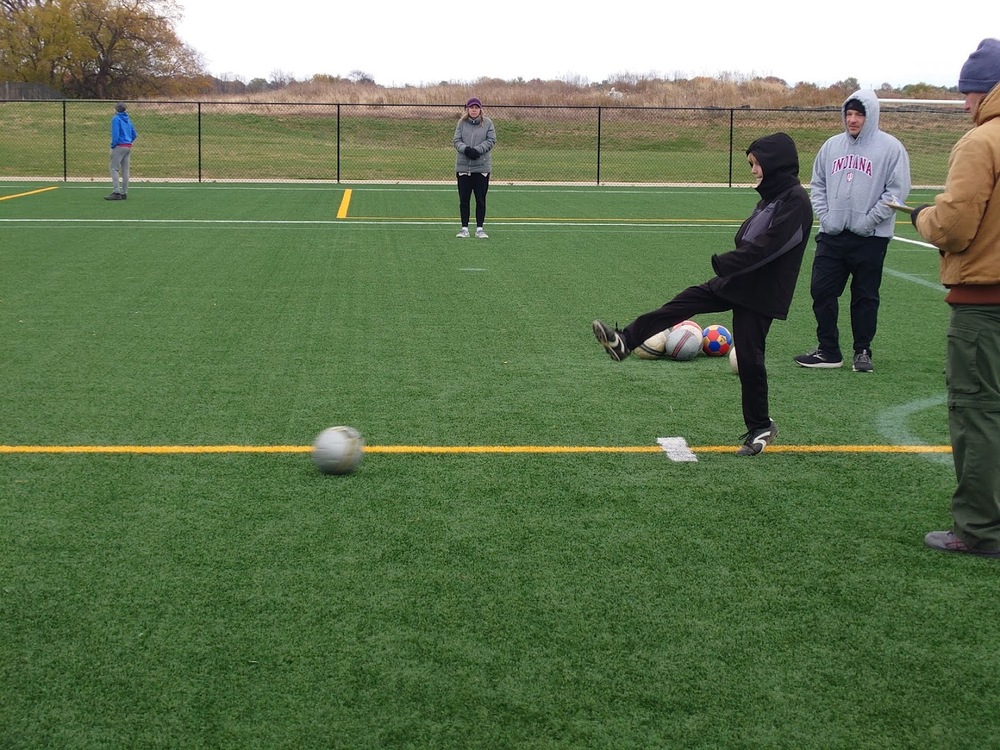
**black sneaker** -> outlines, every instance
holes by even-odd
[[[831,355],[818,348],[810,352],[805,354],[794,356],[794,361],[801,366],[809,368],[825,368],[829,369],[842,367],[843,363],[842,357]]]
[[[854,372],[873,372],[874,370],[870,352],[867,350],[862,350],[862,351],[854,355],[853,364],[852,368]]]
[[[771,420],[769,426],[750,431],[741,436],[744,440],[744,444],[736,451],[736,455],[747,456],[751,456],[760,454],[778,434],[778,429],[775,422]]]
[[[605,349],[611,358],[616,361],[621,361],[627,357],[631,353],[619,331],[608,326],[599,320],[594,320],[592,324],[593,331],[596,339]]]
[[[113,201],[126,199],[125,198],[124,194],[115,192],[105,196],[105,200]]]

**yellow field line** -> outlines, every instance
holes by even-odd
[[[766,453],[906,453],[913,454],[936,453],[951,453],[951,446],[909,445],[772,445],[767,447]],[[734,451],[734,446],[696,446],[688,448],[693,452],[709,453]]]
[[[147,445],[0,445],[0,454],[147,454],[306,453],[311,451],[311,445]],[[664,452],[660,446],[461,446],[369,445],[364,447],[366,453],[399,454],[510,454],[523,453],[546,454],[613,453],[653,453]],[[767,453],[951,453],[950,446],[894,445],[772,445],[767,448]],[[733,445],[719,446],[693,446],[688,449],[694,453],[729,453],[735,450]]]
[[[4,201],[16,198],[29,196],[58,189],[58,186],[52,186],[50,187],[42,188],[22,193],[4,196],[0,196],[0,201]]]
[[[352,193],[352,189],[345,189],[341,203],[337,213],[337,218],[342,219],[347,218]]]
[[[700,223],[713,224],[717,223],[732,224],[739,224],[745,219],[675,218],[632,218],[622,217],[608,218],[586,217],[492,217],[491,221],[498,224],[516,222],[568,222],[605,223],[609,222],[626,223],[660,223],[664,224],[681,223]],[[351,219],[357,221],[389,221],[431,222],[452,220],[454,217],[429,217],[425,216],[409,217],[374,216],[352,216]],[[338,218],[346,218],[346,213],[342,216],[338,212]]]

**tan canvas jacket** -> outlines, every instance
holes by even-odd
[[[936,196],[934,204],[920,211],[915,218],[915,225],[922,237],[941,250],[940,277],[944,286],[967,285],[990,285],[1000,283],[1000,84],[983,99],[975,118],[976,126],[962,137],[951,152],[944,192]]]

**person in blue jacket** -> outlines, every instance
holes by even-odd
[[[736,454],[747,456],[758,455],[776,437],[779,428],[769,415],[768,384],[765,362],[766,338],[773,320],[787,317],[813,221],[813,212],[809,196],[800,181],[797,149],[791,137],[781,132],[756,139],[746,151],[751,171],[757,181],[756,189],[761,197],[749,218],[744,221],[735,236],[735,250],[712,256],[711,263],[716,276],[705,283],[687,288],[661,307],[638,317],[623,329],[614,329],[595,319],[592,326],[595,337],[614,361],[621,361],[648,338],[698,314],[732,310],[734,344],[737,352],[744,422],[748,429]]]
[[[137,137],[137,132],[129,117],[126,106],[124,102],[118,102],[115,107],[115,113],[111,121],[111,141],[110,172],[113,190],[111,194],[106,196],[106,200],[127,200],[130,166],[130,158],[132,147]]]

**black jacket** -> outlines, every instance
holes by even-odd
[[[736,306],[745,307],[772,318],[783,319],[787,317],[805,249],[813,222],[813,212],[808,193],[800,184],[798,157],[794,142],[785,133],[778,133],[755,140],[747,150],[748,154],[753,153],[763,170],[763,179],[756,189],[762,197],[750,217],[742,224],[735,237],[735,250],[712,256],[712,266],[717,275],[707,283],[713,291]]]

